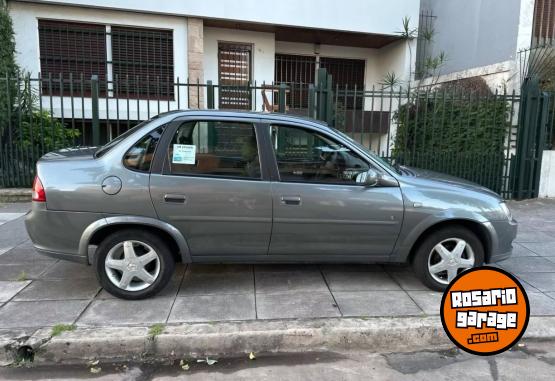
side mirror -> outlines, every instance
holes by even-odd
[[[375,170],[371,169],[370,169],[366,172],[360,173],[357,177],[356,182],[363,185],[367,187],[373,187],[379,184],[379,175]]]

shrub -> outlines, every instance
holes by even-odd
[[[477,95],[469,92],[463,93],[449,90],[445,88],[433,92],[412,94],[409,102],[399,107],[393,118],[398,124],[392,152],[394,158],[399,164],[439,171],[471,180],[494,189],[498,189],[504,162],[505,139],[507,135],[511,113],[510,103],[501,98],[491,95]]]

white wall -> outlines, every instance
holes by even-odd
[[[274,75],[275,37],[273,33],[267,33],[217,28],[210,28],[204,27],[204,76],[205,80],[212,80],[213,84],[218,84],[218,42],[226,42],[245,43],[252,44],[252,79],[259,87],[263,82],[272,83],[274,79]],[[256,109],[262,112],[262,97],[260,92],[256,93]],[[215,105],[219,104],[217,97],[218,92],[216,91]]]
[[[187,19],[182,17],[165,16],[141,14],[109,10],[101,10],[95,9],[25,3],[11,1],[10,6],[10,13],[12,17],[16,43],[17,55],[17,61],[20,66],[31,73],[33,78],[37,77],[40,70],[40,64],[38,30],[38,19],[42,18],[105,24],[148,27],[173,30],[174,50],[174,77],[180,77],[183,82],[187,77]],[[101,101],[99,105],[100,118],[106,117],[107,109],[110,116],[115,118],[116,100],[110,99],[107,106],[105,101]],[[150,102],[151,113],[147,115],[147,101],[140,101],[139,108],[140,112],[139,117],[143,119],[156,115],[158,110],[156,102]],[[53,114],[61,116],[62,102],[59,97],[53,97]],[[71,109],[70,99],[66,96],[63,101],[64,115],[68,116]],[[81,104],[80,99],[73,104],[75,117],[81,118]],[[128,110],[131,117],[137,117],[137,102],[131,102]],[[85,100],[84,111],[84,118],[90,118],[91,114],[90,100]],[[186,107],[186,89],[181,89],[180,96],[182,108]],[[119,102],[120,116],[126,117],[127,112],[125,102]],[[43,97],[43,108],[50,109],[50,97]],[[166,111],[168,102],[162,102],[160,112]],[[170,102],[170,109],[177,108],[176,102]]]
[[[541,170],[540,180],[539,197],[555,197],[555,151],[543,151],[542,165]]]
[[[392,34],[401,28],[401,19],[406,15],[413,20],[418,20],[420,2],[416,0],[338,0],[282,0],[278,2],[271,0],[166,0],[161,1],[141,0],[42,0],[37,2],[88,6],[115,9],[127,9],[142,12],[213,18],[293,26],[300,26],[336,30],[343,30],[383,34]]]

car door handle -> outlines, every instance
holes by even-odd
[[[164,201],[168,203],[185,203],[186,199],[187,198],[183,195],[171,194],[165,194],[164,197]]]
[[[281,196],[281,204],[286,205],[300,205],[301,203],[301,197],[297,196]]]

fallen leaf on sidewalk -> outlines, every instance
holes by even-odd
[[[213,365],[218,362],[218,361],[214,359],[210,359],[209,357],[206,357],[206,359],[198,359],[197,362],[199,363],[206,362],[209,366]]]

